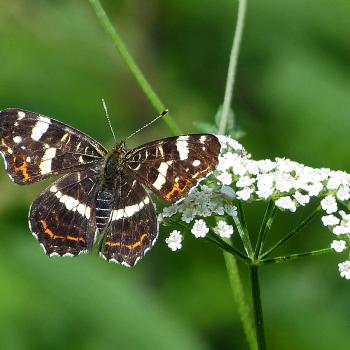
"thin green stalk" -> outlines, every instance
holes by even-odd
[[[317,215],[321,209],[320,205],[316,207],[316,208],[311,214],[302,221],[299,225],[283,238],[280,240],[268,250],[260,256],[261,260],[268,256],[277,249],[289,240],[295,235],[299,232]]]
[[[224,99],[220,121],[218,133],[221,134],[225,134],[227,125],[228,117],[230,110],[231,102],[232,98],[235,79],[236,70],[238,59],[241,40],[244,26],[245,16],[247,4],[247,0],[239,0],[238,8],[238,12],[236,25],[230,57],[227,77],[225,91]]]
[[[130,70],[132,74],[154,108],[160,113],[165,110],[165,106],[150,85],[143,74],[141,70],[133,58],[128,51],[126,47],[121,38],[112,24],[106,13],[103,8],[99,0],[89,0],[101,24],[106,32],[112,40],[114,46],[117,50],[124,61]],[[168,112],[167,117],[162,118],[169,128],[173,134],[177,135],[182,133],[180,129],[174,120]]]
[[[258,266],[251,265],[250,268],[251,283],[252,289],[252,294],[254,314],[256,331],[256,335],[258,344],[258,350],[266,350],[266,344],[264,328],[263,315],[261,300],[260,288],[258,274]]]
[[[238,210],[238,217],[234,217],[233,219],[241,237],[242,241],[248,256],[253,258],[253,250],[249,234],[246,220],[244,211],[241,200],[238,200],[237,208]]]
[[[275,211],[276,213],[276,208],[273,200],[271,199],[269,202],[264,215],[263,219],[258,236],[254,254],[255,259],[257,259],[259,254],[260,253],[267,234],[272,224],[274,216]]]
[[[246,253],[250,258],[253,257],[253,250],[249,236],[247,231],[244,230],[241,224],[240,220],[238,216],[234,216],[233,219],[236,227],[240,236]]]
[[[242,285],[237,264],[235,257],[228,253],[225,252],[223,253],[224,257],[226,266],[230,284],[233,295],[241,320],[243,327],[249,346],[251,350],[258,350],[257,343],[255,332],[252,324],[250,311],[247,303],[244,296],[245,294]]]
[[[205,236],[205,239],[215,244],[227,253],[236,256],[244,262],[247,263],[249,262],[249,259],[235,248],[233,247],[229,244],[215,235],[213,234]]]
[[[293,260],[304,257],[311,256],[316,256],[329,253],[333,253],[335,252],[333,248],[323,248],[325,249],[316,250],[308,252],[292,254],[291,255],[276,257],[268,259],[263,260],[259,263],[263,264],[280,263],[281,263]]]

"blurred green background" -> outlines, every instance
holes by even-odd
[[[93,254],[75,259],[47,258],[27,227],[27,211],[32,200],[49,182],[23,187],[16,186],[0,171],[0,349],[246,349],[247,345],[229,287],[221,251],[202,241],[187,236],[181,251],[172,254],[164,242],[167,232],[162,232],[158,243],[136,268],[130,269],[107,263]],[[256,159],[285,156],[312,166],[328,167],[350,171],[349,142],[350,120],[350,2],[346,0],[262,0],[250,0],[235,87],[234,108],[239,124],[248,133],[241,141]],[[100,101],[102,97],[107,100],[113,125],[119,138],[125,137],[157,115],[116,53],[87,1],[3,0],[0,5],[0,108],[19,107],[51,116],[79,128],[110,147],[113,143]],[[227,67],[238,3],[230,0],[107,1],[103,4],[137,62],[185,132],[194,132],[193,120],[211,121],[223,99]],[[338,276],[337,263],[347,258],[338,254],[307,259],[287,264],[263,267],[261,275],[263,305],[269,349],[348,349],[350,341],[349,283]],[[334,237],[316,221],[278,254],[328,247]],[[271,241],[294,226],[309,210],[300,210],[296,215],[280,214],[271,236]],[[171,134],[161,122],[130,140],[130,146]],[[264,208],[263,203],[247,207],[250,228],[256,233]],[[247,270],[242,266],[242,276],[248,288]]]

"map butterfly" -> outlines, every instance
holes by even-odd
[[[108,151],[96,141],[80,131],[53,119],[31,112],[19,109],[6,109],[0,112],[0,150],[5,162],[7,173],[14,182],[22,185],[34,183],[54,175],[64,175],[39,195],[32,204],[29,213],[29,225],[32,232],[48,256],[74,256],[90,251],[96,241],[98,242],[100,255],[107,260],[129,266],[135,265],[155,243],[158,235],[158,223],[155,208],[149,195],[149,191],[165,201],[171,203],[181,200],[199,181],[213,171],[217,164],[221,144],[213,134],[197,134],[165,138],[150,142],[130,150],[126,149],[125,141],[116,144],[115,148]]]

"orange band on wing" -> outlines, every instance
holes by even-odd
[[[85,239],[82,237],[78,237],[70,235],[65,236],[59,235],[54,234],[54,232],[48,228],[48,226],[45,220],[40,220],[41,225],[42,224],[44,231],[50,238],[57,239],[66,239],[76,241],[80,241],[85,242]]]
[[[147,238],[148,234],[146,233],[144,233],[140,238],[140,240],[136,242],[131,244],[127,244],[120,242],[114,242],[106,241],[105,244],[106,246],[113,247],[125,247],[129,249],[130,250],[134,249],[140,246],[141,246],[142,242]]]

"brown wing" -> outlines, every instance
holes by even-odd
[[[66,175],[57,181],[47,189],[32,203],[29,215],[29,223],[32,233],[36,237],[43,247],[47,255],[77,255],[83,252],[90,250],[93,244],[96,226],[95,213],[96,194],[98,187],[98,182],[99,170],[97,166],[83,171],[79,171]]]
[[[197,184],[199,180],[206,176],[213,171],[218,163],[218,157],[221,146],[216,136],[208,134],[196,134],[184,136],[166,138],[148,143],[136,148],[128,153],[126,157],[126,165],[138,180],[150,189],[158,196],[164,200],[170,202],[175,202],[182,198]]]
[[[60,174],[85,168],[86,164],[91,164],[98,161],[106,154],[106,150],[102,146],[92,139],[78,130],[57,121],[35,113],[19,109],[6,109],[0,112],[0,151],[3,156],[7,172],[10,177],[15,183],[22,184],[28,184],[34,182],[39,181],[52,175]]]
[[[105,236],[100,248],[100,255],[109,261],[119,263],[125,266],[134,266],[154,244],[158,235],[158,224],[155,209],[151,200],[144,188],[137,180],[123,174],[120,174],[116,184],[115,200],[110,217],[110,222],[105,232]]]

